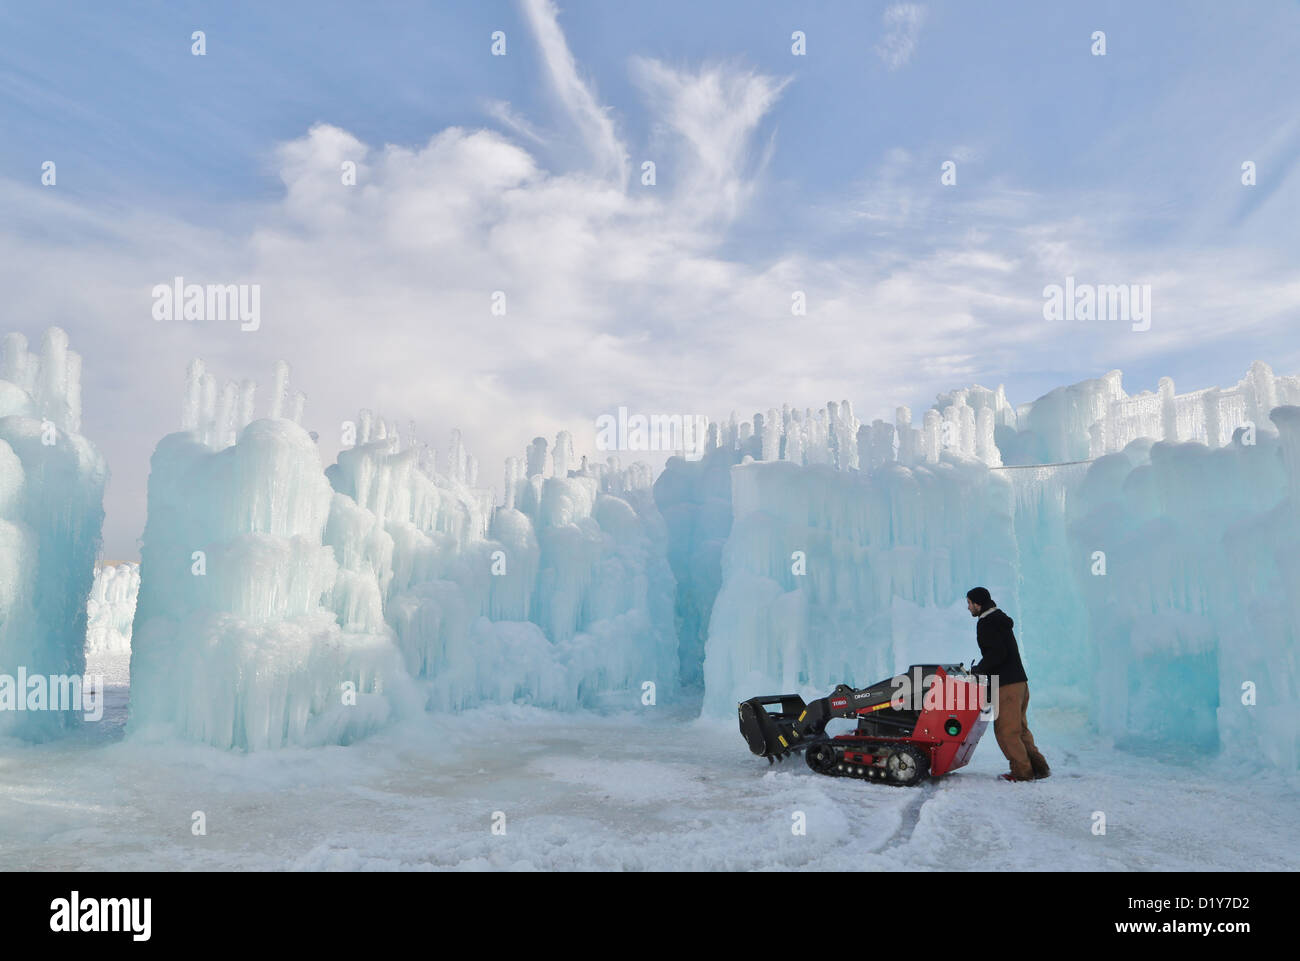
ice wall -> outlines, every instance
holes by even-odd
[[[633,707],[650,681],[658,697],[671,695],[677,688],[677,643],[672,620],[673,578],[666,561],[667,535],[650,493],[650,471],[642,465],[622,470],[615,464],[574,463],[570,438],[561,432],[552,452],[543,438],[535,439],[522,458],[511,458],[505,467],[503,504],[496,506],[490,494],[467,487],[459,437],[453,439],[447,475],[429,470],[433,460],[385,440],[362,441],[330,469],[337,516],[357,517],[352,529],[365,532],[365,541],[351,542],[329,534],[345,569],[377,573],[378,592],[348,607],[366,609],[390,623],[410,673],[428,684],[428,706],[435,710],[459,709],[486,702],[519,702],[562,709],[593,705],[606,696]]]
[[[755,414],[750,422],[739,422],[734,412],[727,424],[710,424],[704,457],[695,461],[672,457],[654,486],[655,500],[666,521],[669,535],[669,558],[677,583],[675,609],[680,642],[681,676],[686,685],[702,682],[705,639],[722,578],[722,549],[731,533],[732,513],[730,468],[746,457],[761,461],[779,461],[799,466],[821,466],[837,471],[870,473],[888,465],[936,467],[946,457],[949,462],[968,458],[992,466],[1003,462],[993,437],[996,427],[1014,422],[1014,413],[1001,388],[990,390],[976,386],[942,395],[919,427],[913,427],[911,410],[899,406],[894,424],[877,419],[868,425],[857,420],[848,401],[828,402],[822,409],[797,409],[788,405]]]
[[[324,471],[312,436],[299,425],[305,399],[289,391],[287,366],[278,366],[265,419],[252,420],[254,384],[230,384],[220,391],[198,362],[189,371],[181,432],[163,439],[153,457],[132,665],[132,727],[166,727],[217,746],[255,749],[294,744],[344,743],[405,712],[460,709],[485,702],[518,702],[563,709],[592,705],[605,696],[637,705],[648,682],[660,698],[677,688],[677,644],[672,622],[673,580],[667,561],[667,534],[651,495],[649,468],[575,462],[570,437],[562,431],[552,451],[541,437],[505,466],[503,504],[478,483],[479,466],[456,431],[443,459],[414,434],[365,411],[344,429],[354,442]]]
[[[437,453],[407,430],[362,411],[352,445],[325,471],[312,437],[300,425],[305,403],[279,366],[261,421],[253,418],[256,389],[249,381],[222,387],[197,363],[188,377],[181,432],[164,439],[154,455],[133,656],[132,729],[164,726],[226,748],[348,742],[400,714],[512,701],[564,709],[610,701],[633,706],[649,681],[661,696],[703,682],[706,713],[727,716],[742,697],[791,690],[820,696],[836,682],[867,683],[920,660],[972,660],[977,654],[963,591],[981,583],[1015,616],[1028,673],[1055,705],[1080,709],[1124,746],[1180,743],[1194,750],[1239,749],[1288,767],[1297,764],[1295,636],[1300,632],[1300,570],[1290,548],[1300,531],[1300,408],[1275,404],[1300,396],[1300,383],[1256,364],[1238,386],[1179,395],[1166,379],[1155,394],[1127,396],[1117,371],[1013,408],[1001,388],[966,387],[940,396],[918,421],[902,406],[892,422],[860,423],[847,401],[802,410],[785,407],[711,426],[702,459],[673,458],[655,483],[645,465],[597,464],[576,456],[569,434],[534,441],[506,463],[500,497],[482,485],[480,467],[458,433]],[[20,352],[0,399],[65,425],[76,423],[69,381],[31,373],[37,362]],[[12,599],[42,596],[10,586],[34,574],[22,568],[1,584]],[[21,468],[40,454],[10,440],[8,452]],[[7,524],[25,494],[0,499]],[[48,364],[70,369],[56,337]],[[19,539],[39,530],[10,524]]]
[[[1055,389],[997,424],[997,442],[1006,463],[1020,465],[1085,461],[1122,450],[1134,440],[1195,441],[1214,449],[1229,443],[1238,428],[1249,426],[1267,433],[1275,433],[1268,414],[1277,406],[1300,404],[1300,377],[1277,377],[1268,365],[1257,360],[1239,383],[1227,388],[1211,387],[1178,395],[1171,377],[1160,378],[1157,390],[1128,395],[1122,387],[1122,373],[1116,369],[1099,378]]]
[[[1198,443],[1134,443],[1125,452],[1101,457],[1091,466],[1082,489],[1077,519],[1071,526],[1075,575],[1086,601],[1091,686],[1099,729],[1125,746],[1225,750],[1249,765],[1263,759],[1294,771],[1300,758],[1300,677],[1295,654],[1300,633],[1300,564],[1296,561],[1300,527],[1300,408],[1286,405],[1271,412],[1278,434],[1260,433],[1255,444],[1242,444],[1245,434],[1217,450]],[[1098,570],[1096,553],[1104,554],[1105,571]]]
[[[1089,470],[1088,462],[1071,464],[993,469],[1010,483],[1013,494],[1012,516],[1017,558],[1015,596],[1004,599],[994,595],[1015,618],[1025,666],[1041,690],[1052,689],[1055,705],[1089,711],[1093,703],[1087,686],[1078,681],[1092,669],[1088,644],[1082,643],[1080,626],[1086,623],[1085,600],[1079,590],[1076,576],[1079,565],[1087,563],[1088,557],[1080,558],[1069,536],[1069,526],[1077,514],[1078,492]]]
[[[105,564],[97,568],[87,605],[86,654],[124,654],[129,652],[131,635],[140,581],[138,564],[125,562],[117,564]]]
[[[1246,760],[1296,768],[1300,732],[1295,645],[1300,632],[1300,514],[1300,405],[1264,406],[1296,395],[1297,383],[1257,363],[1237,387],[1178,395],[1163,381],[1163,414],[1124,420],[1151,399],[1126,397],[1117,371],[1013,409],[1000,391],[971,388],[942,395],[917,429],[904,408],[893,425],[860,425],[857,466],[828,454],[828,446],[813,432],[814,458],[802,446],[808,432],[781,436],[790,419],[774,419],[778,440],[731,469],[731,520],[704,650],[705,713],[727,717],[738,699],[785,691],[822,695],[835,683],[877,680],[914,661],[971,659],[977,651],[962,594],[981,583],[1013,614],[1029,676],[1052,705],[1082,711],[1122,748],[1237,752]],[[679,571],[711,556],[708,538],[688,532],[673,546]],[[1091,457],[1089,445],[1113,442],[1117,423],[1140,435],[1117,452]],[[675,504],[696,508],[681,479],[661,480]],[[991,429],[997,436],[998,457],[981,448]],[[1051,461],[1021,466],[1022,457]]]
[[[943,454],[939,464],[904,467],[893,463],[868,471],[838,471],[828,465],[801,466],[786,462],[745,462],[732,469],[734,526],[723,553],[723,584],[713,607],[704,663],[705,713],[723,717],[734,711],[736,702],[760,693],[828,691],[835,683],[867,684],[905,668],[912,659],[974,660],[973,628],[963,607],[965,591],[978,582],[1009,599],[1015,586],[1016,550],[1011,516],[1012,486],[980,463]],[[945,627],[949,622],[966,629],[967,636]]]
[[[86,596],[90,592],[103,523],[103,493],[108,467],[94,445],[81,435],[81,357],[69,348],[66,334],[59,328],[48,329],[37,354],[30,351],[22,334],[12,333],[4,338],[0,372],[0,675],[13,679],[23,669],[29,678],[83,674],[86,631]],[[37,738],[48,736],[76,724],[80,715],[74,711],[0,711],[0,733]]]
[[[675,581],[674,613],[679,647],[679,675],[684,686],[702,686],[705,641],[714,601],[722,582],[722,551],[732,529],[731,469],[742,457],[735,448],[711,446],[699,460],[689,461],[681,457],[672,457],[654,483],[653,496],[667,529],[667,556]]]
[[[134,732],[162,729],[219,747],[255,750],[294,744],[348,743],[409,707],[414,695],[392,636],[381,622],[359,618],[341,623],[331,606],[342,576],[333,549],[324,542],[333,499],[314,440],[296,421],[303,404],[288,397],[286,366],[278,369],[267,418],[253,420],[252,385],[228,385],[218,397],[213,379],[197,361],[190,367],[183,418],[188,429],[163,438],[152,457],[148,489],[148,515],[142,543],[141,581],[132,639],[130,729]]]

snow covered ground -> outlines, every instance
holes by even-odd
[[[1005,764],[989,731],[968,768],[913,790],[815,776],[798,758],[774,768],[749,754],[733,724],[697,720],[698,701],[642,708],[611,697],[603,710],[561,713],[513,705],[417,718],[348,747],[296,748],[247,754],[200,745],[124,739],[126,666],[122,658],[93,657],[88,668],[109,678],[105,719],[70,737],[39,745],[0,740],[0,870],[46,869],[479,870],[665,869],[1288,870],[1300,860],[1300,782],[1231,758],[1200,765],[1123,753],[1084,730],[1079,718],[1035,703],[1030,720],[1055,773],[1048,781],[1012,785],[995,779]],[[196,810],[206,818],[206,836],[190,831]],[[791,833],[796,811],[806,817],[806,835]],[[1096,811],[1106,814],[1106,834],[1092,833]],[[495,811],[505,814],[505,834],[492,834]]]

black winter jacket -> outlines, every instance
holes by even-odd
[[[981,661],[972,667],[972,673],[982,675],[998,675],[1000,686],[1027,681],[1013,630],[1014,620],[999,609],[995,608],[977,620],[977,639],[981,654]]]

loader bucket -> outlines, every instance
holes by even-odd
[[[738,704],[739,728],[752,753],[761,756],[782,755],[789,750],[791,739],[789,735],[795,721],[803,712],[806,706],[802,698],[797,695],[775,695],[754,698]]]

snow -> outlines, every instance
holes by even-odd
[[[561,713],[514,704],[403,721],[349,747],[287,748],[274,752],[232,753],[199,744],[126,738],[107,724],[95,731],[96,739],[0,747],[0,870],[710,870],[967,870],[1194,871],[1290,870],[1300,853],[1294,823],[1298,784],[1277,771],[1244,770],[1228,760],[1194,764],[1134,756],[1089,732],[1082,716],[1045,709],[1031,710],[1037,738],[1055,767],[1051,779],[1018,786],[996,780],[1004,764],[989,736],[968,767],[917,789],[902,789],[815,776],[799,761],[770,768],[746,751],[734,724],[697,721],[698,701],[647,708],[613,698],[600,709]],[[204,814],[206,835],[191,833],[196,810]],[[1106,815],[1106,834],[1092,833],[1098,810]],[[806,835],[791,833],[797,812],[806,818]],[[497,811],[505,816],[505,835],[491,833]]]

